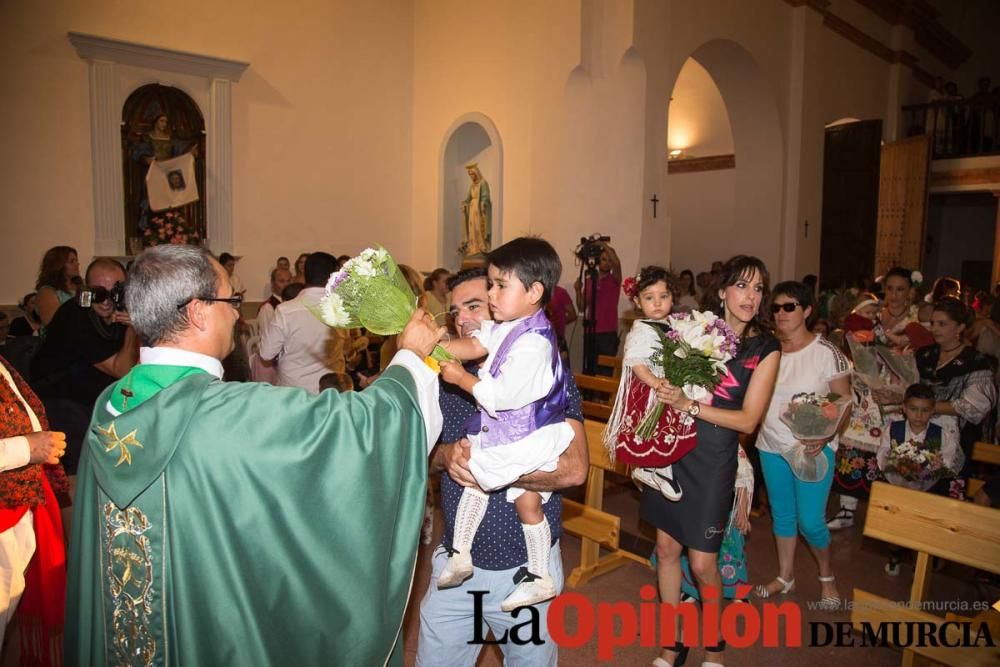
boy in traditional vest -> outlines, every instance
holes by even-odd
[[[902,409],[904,418],[892,422],[883,430],[881,442],[876,458],[888,483],[917,490],[948,495],[949,480],[964,466],[964,455],[960,446],[957,423],[953,417],[939,416],[932,421],[936,402],[934,389],[928,385],[914,384],[906,388]],[[939,474],[929,474],[923,479],[908,479],[894,471],[889,463],[889,455],[897,448],[907,444],[913,445],[918,451],[931,453],[940,458]],[[885,571],[892,576],[898,576],[901,557],[906,549],[892,549]]]
[[[556,335],[544,311],[561,273],[561,261],[551,245],[538,238],[520,237],[492,251],[488,257],[489,300],[494,322],[485,322],[473,338],[449,341],[444,347],[461,360],[487,359],[476,376],[466,372],[459,362],[442,362],[442,378],[476,397],[480,410],[466,425],[472,446],[469,466],[481,488],[465,488],[457,510],[451,555],[437,582],[440,589],[458,586],[472,575],[471,545],[488,506],[488,491],[507,487],[507,500],[514,503],[523,528],[528,554],[528,574],[500,606],[503,612],[544,601],[557,595],[548,568],[551,534],[541,506],[552,493],[527,491],[510,485],[526,473],[556,470],[557,460],[570,443],[574,434],[565,419],[567,376],[562,365]]]

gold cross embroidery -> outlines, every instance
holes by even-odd
[[[120,466],[123,462],[131,465],[132,459],[132,452],[127,448],[131,446],[143,448],[141,443],[136,439],[137,428],[123,437],[119,437],[116,431],[116,427],[113,421],[107,429],[96,427],[99,433],[106,438],[105,445],[105,451],[109,453],[116,449],[119,449],[119,458],[114,467]]]

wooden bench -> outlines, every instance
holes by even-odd
[[[1000,510],[990,508],[876,481],[872,486],[863,535],[917,551],[916,566],[908,607],[895,602],[855,588],[851,621],[857,631],[865,622],[875,626],[882,622],[923,622],[941,626],[947,619],[920,610],[928,590],[931,556],[1000,574]],[[904,649],[902,665],[910,667],[923,658],[947,665],[970,667],[1000,664],[1000,648],[927,646]],[[948,628],[950,643],[959,643],[958,631]]]
[[[598,355],[597,362],[598,367],[612,368],[612,377],[617,380],[620,379],[622,372],[622,358],[620,357],[605,355]]]
[[[587,419],[584,424],[590,459],[584,504],[569,500],[563,500],[563,525],[565,532],[581,538],[581,556],[580,565],[574,568],[566,580],[568,587],[578,587],[593,578],[612,571],[629,562],[636,562],[651,568],[649,560],[619,548],[621,518],[603,511],[604,475],[607,471],[627,476],[628,468],[624,464],[611,462],[603,445],[601,434],[605,424]],[[601,547],[608,549],[612,552],[601,557]]]
[[[984,442],[975,442],[971,457],[973,461],[994,465],[1000,465],[1000,445]],[[981,479],[969,478],[965,495],[970,499],[982,488],[985,482]]]
[[[582,374],[575,374],[576,384],[581,393],[589,391],[592,397],[582,401],[581,408],[585,418],[606,422],[610,417],[613,405],[618,389],[619,379],[603,376],[594,376]],[[594,397],[593,394],[601,394],[601,397]]]

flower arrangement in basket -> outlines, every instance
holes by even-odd
[[[151,218],[148,225],[143,231],[142,241],[144,247],[168,244],[183,245],[200,245],[202,240],[195,226],[187,221],[178,210],[168,210],[155,213]]]
[[[851,404],[851,398],[833,393],[822,395],[811,392],[794,394],[781,411],[780,419],[790,430],[795,440],[828,440],[834,436],[845,412]],[[794,474],[803,481],[817,481],[825,476],[829,464],[825,456],[810,456],[806,454],[805,447],[798,443],[791,443],[781,454],[790,465]]]
[[[377,335],[394,335],[402,332],[417,306],[417,299],[391,255],[383,248],[366,248],[357,256],[347,261],[340,270],[331,275],[326,286],[326,293],[313,312],[323,322],[330,327],[351,329],[362,327]],[[436,362],[455,358],[440,346],[436,346],[431,356],[424,360],[436,371],[440,370]]]
[[[652,361],[662,366],[665,379],[675,386],[682,388],[685,395],[692,400],[704,400],[727,373],[726,363],[735,356],[739,343],[739,336],[720,318],[711,312],[693,311],[689,313],[668,317],[670,330],[666,332],[658,331],[661,341],[661,349],[654,354]],[[657,402],[635,430],[638,437],[647,438],[651,436],[666,406],[662,403]]]

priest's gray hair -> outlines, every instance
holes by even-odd
[[[200,247],[183,245],[160,245],[148,249],[138,256],[130,270],[125,289],[125,303],[135,329],[144,345],[150,346],[174,340],[190,326],[187,309],[178,306],[196,298],[216,298],[218,276],[212,263],[213,257],[208,251]]]

